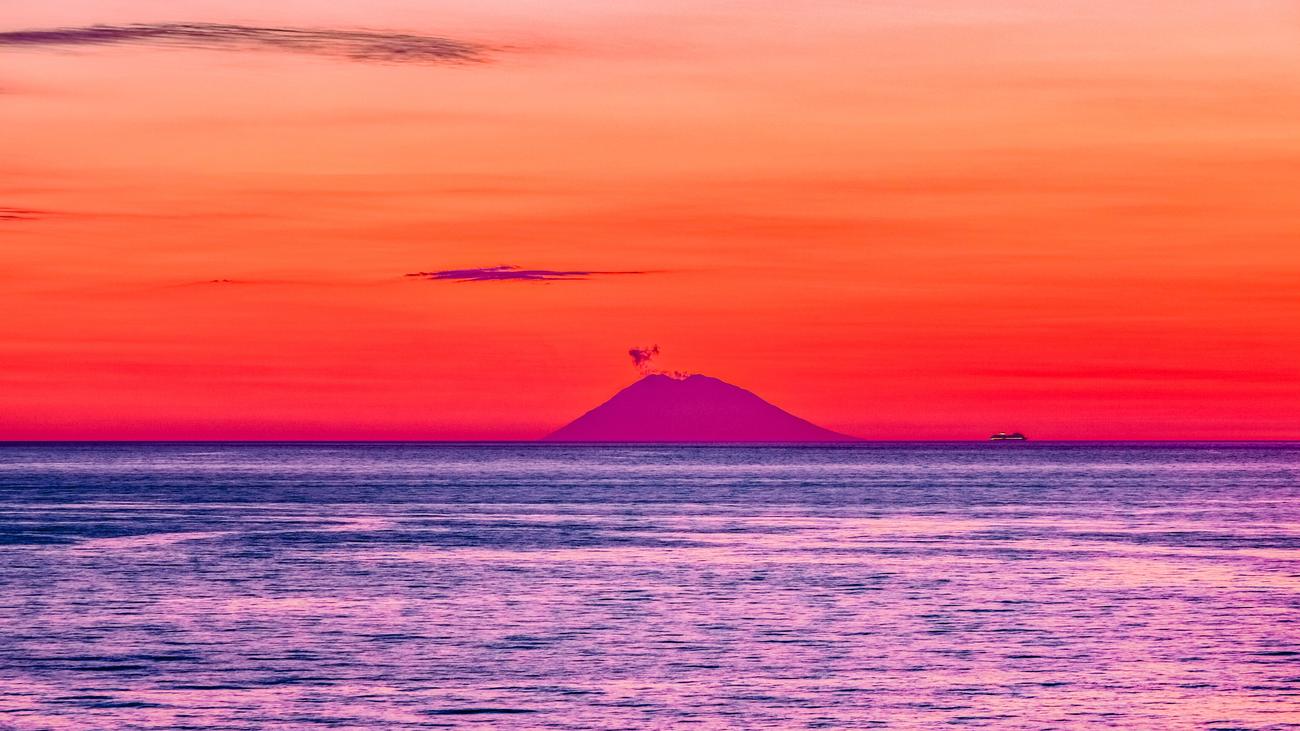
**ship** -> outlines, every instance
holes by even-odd
[[[1023,434],[1019,432],[1014,432],[1009,434],[1005,432],[998,432],[989,437],[990,441],[1024,441],[1028,438]]]

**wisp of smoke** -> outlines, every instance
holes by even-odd
[[[659,354],[660,350],[658,344],[648,347],[634,347],[628,350],[628,354],[632,358],[634,365],[638,370],[645,371],[649,366],[650,361]]]

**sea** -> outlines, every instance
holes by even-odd
[[[1064,443],[1028,442],[725,446],[359,443],[0,443],[0,729],[404,729],[459,728],[616,729],[718,728],[1300,729],[1300,443]]]

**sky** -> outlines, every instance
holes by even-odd
[[[832,1],[316,0],[59,0],[5,8],[0,40],[0,439],[533,439],[561,426],[638,378],[627,349],[658,345],[657,367],[722,377],[824,427],[870,439],[979,439],[1005,429],[1044,439],[1300,439],[1300,6],[1291,0]]]

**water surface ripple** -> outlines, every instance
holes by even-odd
[[[368,444],[14,444],[0,445],[0,729],[609,728],[999,728],[1300,729],[1300,444],[888,444],[814,448]]]

